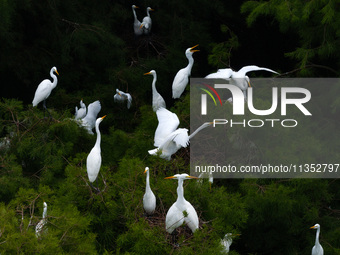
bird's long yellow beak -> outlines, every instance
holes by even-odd
[[[187,178],[196,179],[200,179],[198,177],[192,176],[187,176]]]
[[[137,6],[135,6],[135,8],[140,8]]]
[[[141,24],[141,26],[139,28],[141,29],[144,25],[145,24]]]
[[[310,229],[314,229],[315,227],[316,226],[312,226],[311,228],[310,226]]]
[[[156,11],[154,9],[150,9],[150,11]]]
[[[57,75],[59,75],[58,71],[56,69],[53,71],[55,71]]]
[[[251,87],[250,81],[249,83],[248,81],[248,86]]]
[[[145,174],[148,170],[149,169],[145,169],[145,171],[143,173]]]
[[[175,178],[175,176],[172,176],[168,177],[163,178],[165,179],[171,179]]]
[[[199,44],[196,45],[190,48],[190,52],[198,52],[200,50],[194,50],[195,47],[199,46]]]
[[[150,75],[152,73],[150,72],[146,72],[148,73],[144,73],[144,75]]]
[[[108,115],[103,115],[105,116],[101,117],[101,119],[103,119]]]

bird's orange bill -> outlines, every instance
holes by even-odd
[[[311,228],[310,226],[310,229],[314,229],[315,227],[316,226],[312,226]]]
[[[148,170],[149,169],[145,169],[145,171],[143,173],[145,174]]]
[[[148,73],[144,73],[144,75],[148,75],[152,73],[150,72],[146,72]]]
[[[142,28],[144,25],[145,24],[140,24],[142,25],[138,28]]]
[[[250,81],[249,83],[248,81],[248,86],[251,87]]]
[[[192,176],[187,176],[188,178],[195,179],[200,179],[198,177]]]
[[[136,8],[140,8],[137,6],[133,7]]]
[[[105,116],[101,117],[101,119],[103,119],[108,115],[103,115]]]
[[[175,176],[172,176],[168,177],[163,178],[165,179],[171,179],[175,178]]]
[[[58,71],[56,69],[53,71],[55,71],[57,75],[59,75]]]
[[[148,9],[151,11],[156,11],[153,9]]]
[[[194,50],[195,47],[199,46],[199,44],[196,45],[190,48],[190,51],[193,52],[198,52],[200,50]]]

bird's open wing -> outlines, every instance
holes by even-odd
[[[259,71],[261,70],[270,72],[274,73],[279,74],[279,73],[275,71],[268,68],[260,67],[253,65],[249,65],[251,66],[246,66],[242,68],[237,72],[239,76],[245,76],[247,72],[254,71]]]
[[[127,97],[127,108],[129,109],[131,106],[132,102],[132,98],[130,94],[128,93],[126,93]]]
[[[211,79],[212,78],[219,79],[217,78],[222,79],[226,79],[230,78],[233,72],[234,71],[230,68],[225,68],[227,69],[217,69],[219,70],[215,73],[212,73],[206,76],[205,78]]]
[[[122,96],[121,97],[118,93],[114,95],[114,102],[122,103],[124,100]]]
[[[89,103],[87,115],[85,116],[84,120],[85,122],[87,118],[89,118],[96,119],[98,114],[99,113],[101,109],[101,105],[99,100],[98,100],[94,102],[90,104]]]
[[[156,147],[158,147],[162,144],[164,139],[170,134],[176,130],[179,124],[179,120],[176,114],[175,114],[164,108],[161,108],[157,110],[156,114],[159,122],[157,128],[155,132],[154,145]]]

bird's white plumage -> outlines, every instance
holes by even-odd
[[[116,94],[114,96],[114,102],[123,103],[126,101],[127,101],[127,108],[129,109],[131,106],[132,102],[132,98],[130,94],[128,93],[126,93],[117,89],[116,90]]]
[[[88,105],[87,113],[85,117],[81,120],[81,125],[87,129],[90,134],[94,134],[92,130],[95,126],[95,124],[97,116],[101,109],[101,105],[99,100],[96,101]]]
[[[78,109],[77,105],[75,108],[75,119],[78,120],[76,119],[81,119],[85,117],[86,115],[86,106],[81,99],[80,104],[80,108]]]
[[[150,185],[149,176],[149,169],[150,168],[146,167],[144,173],[146,173],[146,184],[145,193],[143,197],[143,207],[147,214],[149,214],[149,215],[154,213],[156,206],[156,198],[154,194],[151,189]]]
[[[134,24],[133,22],[134,33],[137,37],[138,36],[143,34],[143,30],[141,27],[140,29],[141,23],[138,19],[136,14],[135,9],[138,8],[136,5],[132,5],[132,10],[134,17]]]
[[[166,231],[171,234],[175,229],[185,223],[194,233],[199,227],[199,221],[197,213],[193,206],[184,198],[184,194],[183,183],[185,179],[189,179],[196,178],[187,174],[177,174],[166,179],[178,179],[177,195],[177,199],[175,203],[171,206],[167,213],[166,218]]]
[[[185,52],[185,54],[189,62],[187,66],[178,71],[173,81],[172,86],[172,90],[173,98],[179,98],[184,91],[189,81],[189,76],[191,75],[191,71],[194,61],[193,57],[192,56],[194,52],[199,51],[193,49],[199,45],[197,45],[190,48],[188,48]]]
[[[317,231],[316,230],[316,235],[315,244],[312,249],[312,253],[310,254],[315,255],[323,255],[324,253],[323,248],[320,243],[319,240],[320,230],[320,226],[319,224],[316,224],[310,228],[312,229],[316,229]]]
[[[150,14],[151,13],[149,12],[154,10],[150,7],[147,7],[146,12],[147,12],[147,16],[144,17],[140,26],[140,27],[143,31],[143,33],[147,35],[151,33],[152,21]]]
[[[156,147],[160,146],[163,142],[165,137],[166,137],[170,134],[176,130],[180,122],[176,114],[164,108],[160,108],[160,109],[156,111],[157,118],[158,120],[158,124],[157,128],[155,132],[154,142],[154,146]]]
[[[36,234],[36,237],[40,237],[42,233],[46,232],[47,230],[46,226],[45,226],[47,222],[46,215],[47,217],[47,204],[45,201],[43,204],[44,208],[43,211],[42,220],[40,220],[36,226],[35,230]]]
[[[54,72],[58,74],[57,69],[56,67],[52,67],[50,71],[50,76],[52,77],[53,81],[53,82],[47,79],[43,80],[38,86],[37,90],[36,90],[34,98],[32,102],[33,106],[34,107],[38,105],[41,102],[47,99],[51,93],[51,92],[57,85],[58,80],[57,79],[56,75],[54,75]]]
[[[98,175],[101,165],[102,160],[101,155],[101,145],[100,147],[101,139],[101,134],[99,129],[99,125],[105,117],[105,116],[102,117],[97,119],[95,123],[95,127],[97,135],[96,143],[90,152],[87,158],[86,164],[89,181],[92,183],[95,181]]]
[[[155,112],[160,108],[166,108],[166,104],[164,99],[163,98],[158,92],[156,88],[157,75],[155,70],[151,70],[150,72],[143,74],[146,75],[151,75],[153,76],[152,87],[152,105],[153,109]]]
[[[232,244],[232,233],[227,233],[221,241],[222,246],[224,247],[223,252],[224,253],[229,253],[231,244]]]

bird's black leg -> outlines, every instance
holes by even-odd
[[[44,119],[45,117],[45,111],[47,111],[47,112],[50,116],[51,120],[53,118],[49,111],[47,109],[46,104],[46,100],[43,101],[44,115]]]
[[[92,183],[93,182],[90,182],[90,186],[91,186],[94,191],[95,189],[95,191],[97,194],[101,192],[100,191],[98,187],[98,180],[97,182],[97,187],[94,187]]]
[[[179,244],[177,242],[178,232],[176,228],[171,234],[171,241],[174,246],[179,247]]]

